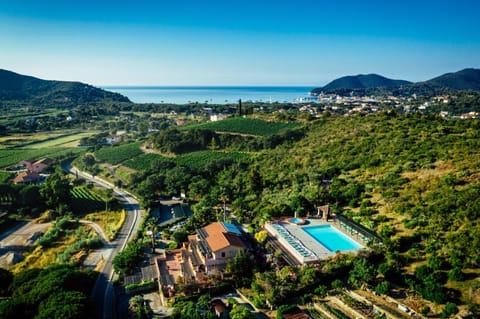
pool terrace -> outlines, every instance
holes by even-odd
[[[332,251],[322,244],[316,239],[306,232],[304,228],[325,225],[330,225],[343,236],[347,236],[349,240],[359,243],[359,248],[343,251],[348,252],[355,253],[362,248],[364,248],[366,244],[362,237],[353,238],[345,229],[341,227],[341,223],[337,222],[327,222],[321,219],[308,219],[306,225],[298,225],[290,223],[287,221],[277,221],[266,225],[265,227],[271,236],[281,244],[282,248],[295,258],[299,264],[311,263],[330,258],[336,255],[338,251]]]

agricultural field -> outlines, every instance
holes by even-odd
[[[94,155],[97,160],[109,163],[115,165],[143,154],[142,150],[140,148],[143,142],[138,142],[130,143],[117,146],[111,146],[105,147],[95,152]]]
[[[182,127],[178,130],[203,129],[207,129],[222,132],[226,132],[259,136],[266,136],[276,134],[283,130],[292,129],[301,126],[301,123],[289,122],[290,123],[268,121],[260,119],[237,117],[232,117],[220,121],[204,123]]]
[[[27,134],[15,134],[3,136],[0,136],[0,149],[4,148],[19,147],[30,144],[31,143],[45,140],[45,139],[58,137],[64,135],[64,133],[36,133],[34,134],[31,133]]]
[[[230,160],[236,162],[247,161],[250,157],[249,153],[237,152],[232,152],[210,151],[199,151],[197,152],[187,153],[176,157],[175,160],[178,165],[188,167],[194,170],[202,170],[215,161],[225,161]]]
[[[46,132],[15,134],[4,136],[0,136],[0,149],[11,148],[31,149],[57,147],[73,147],[78,146],[78,142],[83,138],[98,134],[98,131],[79,131],[66,130],[62,131],[58,131],[46,133]]]
[[[236,161],[243,161],[247,160],[251,157],[248,153],[238,152],[232,152],[212,151],[206,150],[208,151],[200,151],[183,154],[172,158],[156,154],[144,154],[129,160],[122,165],[140,171],[149,169],[154,161],[173,161],[179,165],[182,166],[188,167],[194,170],[202,170],[209,164],[215,161],[227,160]]]
[[[173,158],[166,157],[162,155],[149,153],[151,154],[143,154],[129,160],[122,164],[129,168],[134,169],[139,171],[146,170],[150,168],[152,163],[156,161],[163,161],[172,160]]]
[[[0,172],[0,183],[5,183],[13,177],[13,174],[9,172],[1,171]],[[0,201],[1,203],[1,199]]]
[[[88,213],[100,211],[105,210],[106,205],[104,200],[100,196],[94,192],[88,189],[84,186],[82,186],[73,188],[71,192],[73,201],[72,205],[75,214],[79,215],[83,215]]]
[[[37,140],[26,144],[22,144],[15,147],[19,148],[23,148],[36,149],[58,147],[76,147],[79,145],[79,141],[83,138],[90,137],[98,132],[76,132],[74,133],[65,134],[57,136],[52,136],[42,140]]]
[[[0,149],[0,168],[5,168],[17,165],[22,160],[35,158],[38,159],[42,158],[47,157],[54,159],[66,156],[78,156],[86,151],[80,148],[58,147],[52,147],[54,148],[32,149]]]

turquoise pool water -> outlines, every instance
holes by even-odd
[[[300,224],[304,223],[305,221],[302,219],[294,217],[295,218],[290,218],[289,220],[291,223]]]
[[[330,225],[320,225],[322,226],[305,227],[302,229],[306,232],[322,245],[332,252],[339,251],[344,251],[357,249],[364,247],[358,243],[341,232],[334,227]]]

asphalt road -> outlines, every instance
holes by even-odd
[[[130,194],[117,188],[112,184],[84,172],[80,172],[77,168],[68,168],[65,169],[79,178],[85,179],[101,187],[113,189],[114,195],[124,204],[127,209],[127,214],[125,222],[116,239],[107,245],[104,256],[105,264],[98,277],[92,293],[92,299],[95,306],[95,314],[97,319],[117,319],[116,309],[115,290],[112,283],[114,275],[112,262],[114,257],[125,248],[128,241],[137,230],[141,222],[142,212],[138,201]]]

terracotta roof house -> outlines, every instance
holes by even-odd
[[[14,184],[27,184],[36,183],[40,181],[41,180],[41,176],[37,173],[35,172],[23,171],[25,172],[20,172],[15,178],[13,181]]]
[[[39,173],[43,171],[46,168],[53,164],[53,160],[49,158],[45,158],[38,160],[34,159],[24,160],[19,163],[19,166],[24,167],[27,171]]]
[[[35,162],[31,165],[30,171],[38,173],[42,172],[43,170],[53,164],[53,160],[48,158],[44,158]]]
[[[233,224],[222,222],[217,222],[208,225],[203,228],[197,230],[197,235],[189,236],[189,248],[192,258],[192,265],[196,271],[200,271],[204,270],[209,274],[213,268],[223,268],[229,260],[234,257],[239,253],[248,251],[248,244],[244,241],[242,232]]]

